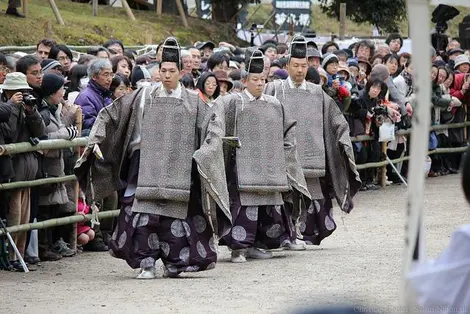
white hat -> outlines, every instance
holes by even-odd
[[[468,57],[465,55],[460,55],[456,57],[454,61],[454,69],[455,69],[459,66],[463,64],[470,64],[470,62],[469,57]]]
[[[33,89],[28,85],[26,75],[22,73],[18,72],[14,72],[6,75],[5,81],[1,86],[0,84],[0,89],[5,90],[20,90],[29,89]]]

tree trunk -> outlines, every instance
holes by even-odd
[[[238,5],[237,1],[219,1],[221,0],[215,1],[216,0],[212,1],[212,19],[219,22],[227,23],[233,21],[233,18],[237,12]]]

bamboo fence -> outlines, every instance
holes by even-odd
[[[45,140],[34,146],[26,142],[0,145],[0,155],[11,155],[47,149],[58,149],[74,147],[78,148],[87,145],[87,137],[82,137],[70,141],[66,140]],[[82,215],[75,215],[66,217],[51,219],[41,222],[27,224],[8,227],[7,231],[11,233],[48,228],[62,225],[73,224],[84,221],[92,216],[87,214],[86,217]],[[20,181],[0,184],[0,190],[6,190],[38,186],[45,184],[58,183],[76,181],[75,175],[68,175],[62,177],[46,178],[28,181]],[[429,154],[438,154],[457,153],[466,151],[468,147],[457,147],[453,148],[438,148],[427,153]],[[432,126],[430,131],[443,130],[457,128],[464,128],[470,126],[470,122]],[[389,163],[385,160],[379,162],[375,162],[357,165],[357,169],[382,168],[382,172]],[[99,219],[107,219],[119,216],[119,210],[111,210],[98,213]],[[369,141],[373,139],[371,136],[359,136],[350,138],[352,142]],[[409,160],[409,156],[390,160],[394,164]],[[411,129],[398,131],[395,135],[407,135],[411,134]],[[4,234],[0,229],[0,236]]]

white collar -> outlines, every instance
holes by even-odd
[[[297,87],[295,83],[292,80],[290,76],[287,79],[287,81],[289,85],[290,88],[298,88],[304,90],[308,89],[307,88],[307,85],[305,79],[303,81],[300,86]]]
[[[247,96],[248,96],[249,100],[249,101],[253,101],[257,100],[257,98],[254,96],[245,88],[245,90],[244,91]],[[261,100],[263,100],[264,102],[265,99],[263,95],[263,93],[258,99]]]
[[[182,98],[182,92],[181,83],[178,83],[176,89],[168,91],[164,88],[163,84],[162,84],[158,87],[161,88],[161,89],[158,95],[160,96],[158,97],[169,97],[178,98]]]

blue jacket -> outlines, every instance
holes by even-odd
[[[90,80],[87,86],[77,97],[75,101],[75,104],[80,106],[82,110],[84,117],[83,125],[83,129],[91,129],[100,110],[104,107],[112,103],[111,94],[109,90],[105,89],[92,80]]]

